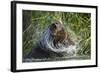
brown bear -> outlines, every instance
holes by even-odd
[[[74,51],[72,50],[76,48],[76,44],[75,43],[70,37],[67,31],[65,31],[63,23],[62,25],[61,22],[57,21],[53,21],[55,22],[52,22],[49,26],[45,28],[40,37],[39,41],[37,43],[35,48],[32,48],[32,49],[29,53],[25,58],[28,59],[26,58],[31,59],[48,59],[52,60],[52,57],[54,59],[55,57],[55,59],[60,57],[60,58],[65,56],[65,54],[68,55],[66,54],[71,53]]]

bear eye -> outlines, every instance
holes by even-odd
[[[54,24],[59,24],[57,22]]]
[[[54,23],[57,24],[59,24],[59,22]]]

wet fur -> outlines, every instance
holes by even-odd
[[[64,55],[68,52],[66,51],[61,51],[59,49],[61,49],[60,44],[62,44],[66,45],[66,49],[69,45],[73,45],[72,46],[76,44],[71,40],[71,39],[67,31],[64,30],[64,28],[63,24],[62,24],[58,21],[51,23],[43,32],[40,38],[40,39],[37,44],[35,48],[32,48],[30,52],[29,53],[25,58],[37,58],[35,59],[48,58],[61,57],[66,56]],[[51,49],[50,46],[53,47],[55,48],[53,49]],[[59,50],[58,52],[57,49],[58,49]],[[49,44],[51,45],[48,45]]]

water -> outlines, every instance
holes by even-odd
[[[75,44],[74,45],[69,43],[67,42],[69,41],[66,41],[60,42],[55,45],[54,46],[53,40],[54,42],[54,39],[50,37],[50,31],[47,27],[45,30],[47,30],[43,32],[41,36],[39,42],[41,43],[37,44],[42,47],[39,49],[45,50],[47,53],[48,51],[51,56],[52,57],[44,57],[42,58],[41,54],[42,56],[42,52],[39,52],[41,58],[38,57],[34,58],[35,57],[23,59],[23,62],[41,62],[50,61],[54,61],[69,60],[81,60],[90,59],[90,56],[86,55],[77,55],[77,51],[78,51],[80,47],[79,46],[79,42],[78,44],[77,40],[73,40],[73,41]],[[60,57],[56,55],[60,54],[58,55],[62,54],[64,55]],[[35,55],[37,55],[39,54],[35,52],[34,56]]]

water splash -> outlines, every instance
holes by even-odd
[[[76,55],[77,50],[78,42],[74,41],[75,44],[73,45],[68,45],[65,41],[62,43],[57,43],[56,47],[53,43],[53,38],[50,37],[50,31],[47,27],[45,30],[47,30],[43,32],[41,38],[40,37],[40,42],[41,44],[40,45],[43,50],[54,52],[59,53],[64,53],[65,52],[70,55]],[[65,43],[65,44],[64,45],[64,43]]]

